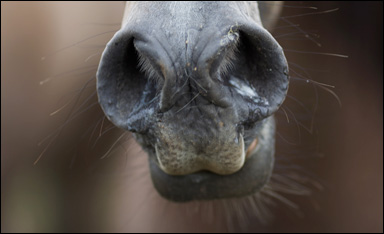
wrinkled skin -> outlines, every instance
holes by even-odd
[[[246,196],[257,192],[267,183],[272,172],[274,161],[275,123],[273,115],[281,105],[285,98],[289,85],[288,66],[281,47],[263,26],[272,27],[279,4],[260,5],[261,14],[257,2],[132,2],[127,4],[122,27],[109,42],[103,54],[97,74],[97,86],[99,101],[107,117],[117,126],[131,132],[144,149],[148,153],[152,180],[158,192],[165,198],[176,201],[203,200]]]

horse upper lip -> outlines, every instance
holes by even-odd
[[[159,168],[168,175],[186,175],[205,170],[212,172],[219,175],[227,175],[234,174],[242,168],[244,164],[246,155],[245,150],[244,139],[241,133],[237,145],[224,145],[224,149],[220,154],[220,151],[204,151],[200,153],[194,151],[194,148],[186,148],[181,151],[170,150],[166,149],[161,149],[161,143],[155,145],[155,152]]]
[[[155,145],[155,148],[156,156],[159,168],[166,173],[170,175],[183,175],[192,174],[204,170],[211,171],[216,174],[225,175],[232,174],[236,172],[242,168],[246,160],[247,160],[255,153],[258,148],[258,140],[259,139],[255,138],[248,147],[245,152],[245,148],[243,144],[243,149],[240,156],[241,162],[239,162],[238,169],[234,171],[229,173],[218,170],[212,170],[212,168],[206,168],[203,166],[198,166],[193,170],[189,170],[182,172],[184,173],[177,172],[171,168],[168,168],[167,165],[164,165],[161,158],[158,152],[157,145]],[[240,134],[241,138],[243,139],[242,135]],[[240,141],[243,142],[243,140]]]

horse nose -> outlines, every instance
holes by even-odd
[[[97,75],[97,86],[99,101],[107,117],[117,126],[130,131],[141,133],[148,138],[140,142],[155,153],[160,166],[166,173],[180,175],[191,173],[200,170],[208,170],[218,174],[231,174],[241,169],[244,163],[244,142],[240,144],[233,140],[238,132],[237,126],[242,125],[249,127],[271,115],[279,108],[285,98],[289,84],[287,63],[281,47],[267,31],[257,24],[239,21],[226,23],[220,22],[221,26],[207,27],[200,31],[192,32],[188,31],[188,37],[182,36],[169,37],[166,33],[128,25],[117,33],[107,46],[102,56]],[[202,142],[212,142],[197,146],[188,143],[196,141],[196,137]],[[225,125],[212,126],[216,117]],[[196,108],[184,109],[194,99]],[[188,113],[193,113],[194,118],[188,117]],[[222,150],[228,148],[228,155]],[[158,138],[161,143],[155,143]],[[198,120],[199,124],[193,123]],[[178,33],[175,28],[174,33]],[[185,134],[188,130],[190,134]]]
[[[219,29],[207,27],[201,31],[189,31],[185,40],[179,39],[185,37],[170,38],[164,33],[158,33],[149,37],[134,38],[134,46],[139,56],[140,69],[157,81],[161,90],[160,111],[164,112],[170,109],[178,100],[182,99],[181,95],[192,90],[200,97],[205,98],[208,102],[222,108],[231,107],[230,92],[224,87],[229,83],[237,87],[242,94],[254,98],[260,94],[264,96],[265,104],[269,104],[270,108],[264,113],[269,116],[276,111],[285,98],[289,83],[288,76],[288,66],[282,48],[268,32],[260,26],[253,24],[235,25],[231,22]],[[253,93],[246,86],[253,87]],[[241,84],[236,81],[241,80]]]
[[[104,52],[99,67],[98,76],[99,98],[105,90],[109,96],[112,92],[121,93],[120,101],[127,95],[134,100],[134,92],[140,97],[147,83],[154,81],[157,91],[160,92],[159,111],[166,112],[179,100],[184,100],[181,96],[192,88],[198,94],[209,102],[223,108],[231,106],[229,90],[222,87],[224,83],[236,83],[234,78],[238,78],[253,87],[255,95],[247,91],[243,84],[235,84],[243,94],[248,94],[251,98],[263,93],[263,98],[270,107],[264,114],[269,115],[276,111],[283,101],[288,87],[288,68],[284,54],[280,46],[268,32],[259,25],[247,23],[242,24],[230,22],[221,27],[206,27],[200,31],[188,31],[187,35],[172,36],[161,31],[152,32],[142,27],[128,25],[117,33],[107,46]],[[124,105],[117,109],[123,109],[126,114],[130,105]],[[100,100],[102,107],[109,106],[103,104],[103,100]],[[132,103],[127,100],[123,103]]]

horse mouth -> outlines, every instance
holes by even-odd
[[[185,202],[195,200],[208,200],[241,197],[251,195],[259,191],[269,180],[272,170],[274,162],[274,139],[270,136],[260,136],[247,141],[247,146],[244,150],[244,155],[245,161],[240,169],[233,173],[229,174],[220,174],[207,170],[203,170],[195,171],[191,173],[182,175],[174,175],[166,173],[158,162],[155,150],[149,151],[149,159],[151,176],[154,186],[161,196],[169,200],[179,202]],[[264,128],[269,128],[269,124]],[[274,120],[269,121],[274,123]]]
[[[258,142],[257,138],[254,139],[248,147],[249,148],[245,149],[243,138],[240,133],[241,150],[237,158],[237,162],[232,164],[227,160],[224,168],[220,165],[213,165],[215,164],[209,161],[205,163],[201,158],[198,162],[198,166],[190,169],[180,171],[174,170],[168,168],[163,164],[163,160],[161,156],[160,151],[156,144],[155,147],[156,157],[158,166],[164,173],[175,176],[187,175],[200,172],[201,171],[208,171],[216,174],[226,176],[224,175],[229,175],[235,173],[242,168],[244,164],[252,155],[256,153]],[[236,168],[228,168],[231,166]],[[205,168],[205,164],[208,164]],[[205,158],[207,156],[202,156]]]

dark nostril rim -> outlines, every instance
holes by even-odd
[[[138,131],[132,123],[127,122],[136,105],[139,103],[147,86],[147,81],[144,74],[137,67],[139,61],[133,42],[134,36],[121,29],[114,36],[107,45],[102,55],[96,75],[97,81],[97,92],[100,105],[107,117],[117,126],[127,130]]]

